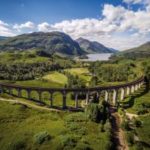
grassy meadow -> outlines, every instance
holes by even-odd
[[[0,101],[0,150],[18,150],[22,149],[27,150],[69,150],[109,150],[111,145],[111,130],[110,123],[107,121],[104,127],[106,129],[102,131],[102,124],[89,121],[84,112],[78,112],[58,111],[54,112],[47,110],[39,109],[30,107],[24,104],[19,104],[15,102],[16,99],[34,105],[42,106],[45,108],[49,108],[50,104],[50,94],[47,92],[43,92],[41,101],[45,104],[43,105],[27,99],[27,93],[25,90],[21,90],[22,98],[17,98],[17,90],[12,91],[13,96],[5,94],[0,94],[0,99],[3,98],[7,100],[14,100],[14,102],[8,102]],[[27,51],[25,52],[20,52],[12,53],[10,52],[0,53],[0,64],[5,64],[9,69],[5,71],[4,65],[1,65],[1,72],[5,74],[0,78],[12,76],[11,75],[12,70],[16,71],[13,80],[1,79],[0,81],[17,85],[38,87],[57,88],[64,88],[68,83],[69,77],[66,75],[70,74],[79,78],[79,83],[83,80],[86,86],[114,85],[126,83],[135,80],[142,75],[144,71],[142,65],[145,60],[140,60],[136,62],[135,60],[120,60],[115,62],[111,61],[105,62],[97,62],[96,65],[88,63],[85,68],[83,62],[76,62],[72,60],[62,58],[58,56],[48,57],[44,57],[37,55],[35,51]],[[126,136],[130,150],[148,150],[150,141],[149,127],[150,123],[150,103],[149,101],[150,93],[144,86],[140,90],[125,99],[124,101],[120,102],[121,109],[125,110],[126,112],[138,115],[138,120],[128,121],[135,126],[129,130],[125,130]],[[62,94],[58,92],[53,94],[53,106],[61,108],[62,106]],[[67,107],[75,107],[75,102],[72,98],[72,93],[67,93]],[[31,91],[31,100],[39,100],[39,94],[35,91]],[[118,69],[124,69],[125,66],[124,74],[127,76],[127,80],[119,80],[123,73]],[[79,99],[79,107],[86,101]],[[101,94],[101,103],[104,98],[104,90]],[[139,141],[136,144],[134,136],[138,137]],[[24,73],[26,73],[26,78],[19,78],[19,76],[24,77]],[[22,64],[29,64],[22,68]],[[44,62],[50,62],[46,64],[40,65]],[[15,69],[19,63],[21,65],[15,70]],[[118,82],[114,77],[117,76]],[[36,66],[32,66],[33,62]],[[46,65],[47,69],[45,71],[45,65]],[[140,126],[136,125],[140,122]],[[115,79],[114,82],[110,79]],[[113,94],[112,91],[109,96]],[[53,67],[50,70],[49,67]],[[96,74],[98,78],[95,78]]]
[[[49,60],[49,59],[45,57],[37,56],[35,51],[34,50],[32,51],[28,51],[28,50],[24,52],[18,52],[12,53],[14,52],[10,53],[12,52],[1,52],[0,55],[0,63],[3,64],[8,64],[13,62],[14,63],[32,63],[41,62],[45,62]]]
[[[51,72],[48,74],[42,77],[42,79],[46,79],[45,80],[53,82],[64,85],[68,83],[68,81],[67,77],[63,74],[55,71],[56,72]]]
[[[44,150],[51,149],[58,150],[62,149],[66,149],[70,150],[71,149],[78,150],[91,149],[95,150],[99,149],[99,145],[101,145],[101,150],[106,150],[110,145],[110,128],[108,122],[106,126],[105,132],[101,133],[100,124],[88,121],[84,113],[79,113],[55,112],[44,111],[32,109],[24,105],[20,104],[5,102],[1,102],[0,109],[0,146],[1,150],[8,150],[31,149]]]
[[[80,77],[79,78],[85,81],[87,86],[88,84],[89,86],[89,83],[92,77],[88,69],[89,68],[73,68],[69,69],[66,69],[63,71],[68,72],[73,75],[76,76],[76,75]]]
[[[137,115],[137,117],[133,117],[131,120],[127,120],[125,124],[123,125],[125,129],[124,130],[126,133],[126,138],[128,142],[129,148],[132,150],[149,150],[150,146],[150,124],[150,98],[150,92],[148,87],[147,89],[144,85],[143,87],[131,96],[126,99],[121,103],[126,112],[132,115],[132,114]]]

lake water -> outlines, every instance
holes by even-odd
[[[88,56],[88,59],[85,60],[89,61],[105,61],[109,60],[109,59],[112,54],[113,53],[103,53],[99,54],[90,54],[86,55]]]

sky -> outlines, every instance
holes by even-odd
[[[88,39],[92,41],[97,41],[103,44],[108,47],[114,48],[118,50],[123,50],[138,46],[150,40],[150,0],[0,0],[0,36],[14,36],[26,33],[37,32],[48,32],[57,31],[64,32],[69,35],[74,39],[81,37]]]

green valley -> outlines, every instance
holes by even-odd
[[[57,37],[59,42],[73,42],[70,38],[62,34],[53,32],[48,34],[36,33],[29,35],[24,35],[2,41],[0,47],[0,104],[0,148],[3,150],[19,150],[34,149],[45,150],[49,149],[56,150],[99,150],[110,150],[119,149],[119,144],[115,139],[117,135],[121,143],[125,146],[132,150],[142,149],[149,149],[149,118],[150,108],[149,97],[150,63],[150,59],[145,57],[143,58],[136,57],[132,58],[128,58],[123,54],[116,53],[107,61],[93,61],[95,62],[77,60],[73,57],[81,54],[75,52],[63,55],[57,52],[57,47],[51,54],[51,47],[49,51],[36,47],[32,48],[33,41],[36,42],[32,36],[42,36],[37,38],[47,37],[50,38],[50,44],[53,39],[52,33]],[[31,43],[26,47],[24,47],[28,42]],[[24,39],[31,36],[27,41]],[[71,51],[77,50],[68,48]],[[125,140],[121,140],[123,135]],[[23,42],[23,44],[18,43]],[[120,133],[118,134],[118,129]]]

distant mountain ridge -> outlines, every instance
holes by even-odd
[[[9,38],[10,37],[0,36],[0,41],[3,40],[5,40]]]
[[[90,53],[113,53],[117,52],[117,50],[110,48],[106,47],[102,44],[98,42],[94,41],[90,41],[86,39],[82,38],[78,38],[76,41],[78,42],[80,46],[85,52]]]
[[[49,54],[51,54],[56,53],[61,55],[78,56],[86,54],[80,47],[78,43],[75,41],[68,35],[64,33],[54,31],[56,32],[50,32],[46,33],[42,32],[36,32],[28,34],[23,34],[15,37],[9,38],[5,40],[1,40],[0,43],[0,51],[14,51],[14,50],[18,51],[23,50],[27,50],[38,49],[48,53]]]
[[[122,55],[129,58],[139,58],[150,57],[150,41],[148,42],[147,42],[143,44],[138,47],[137,47],[130,49],[120,52],[119,56],[120,55]]]

